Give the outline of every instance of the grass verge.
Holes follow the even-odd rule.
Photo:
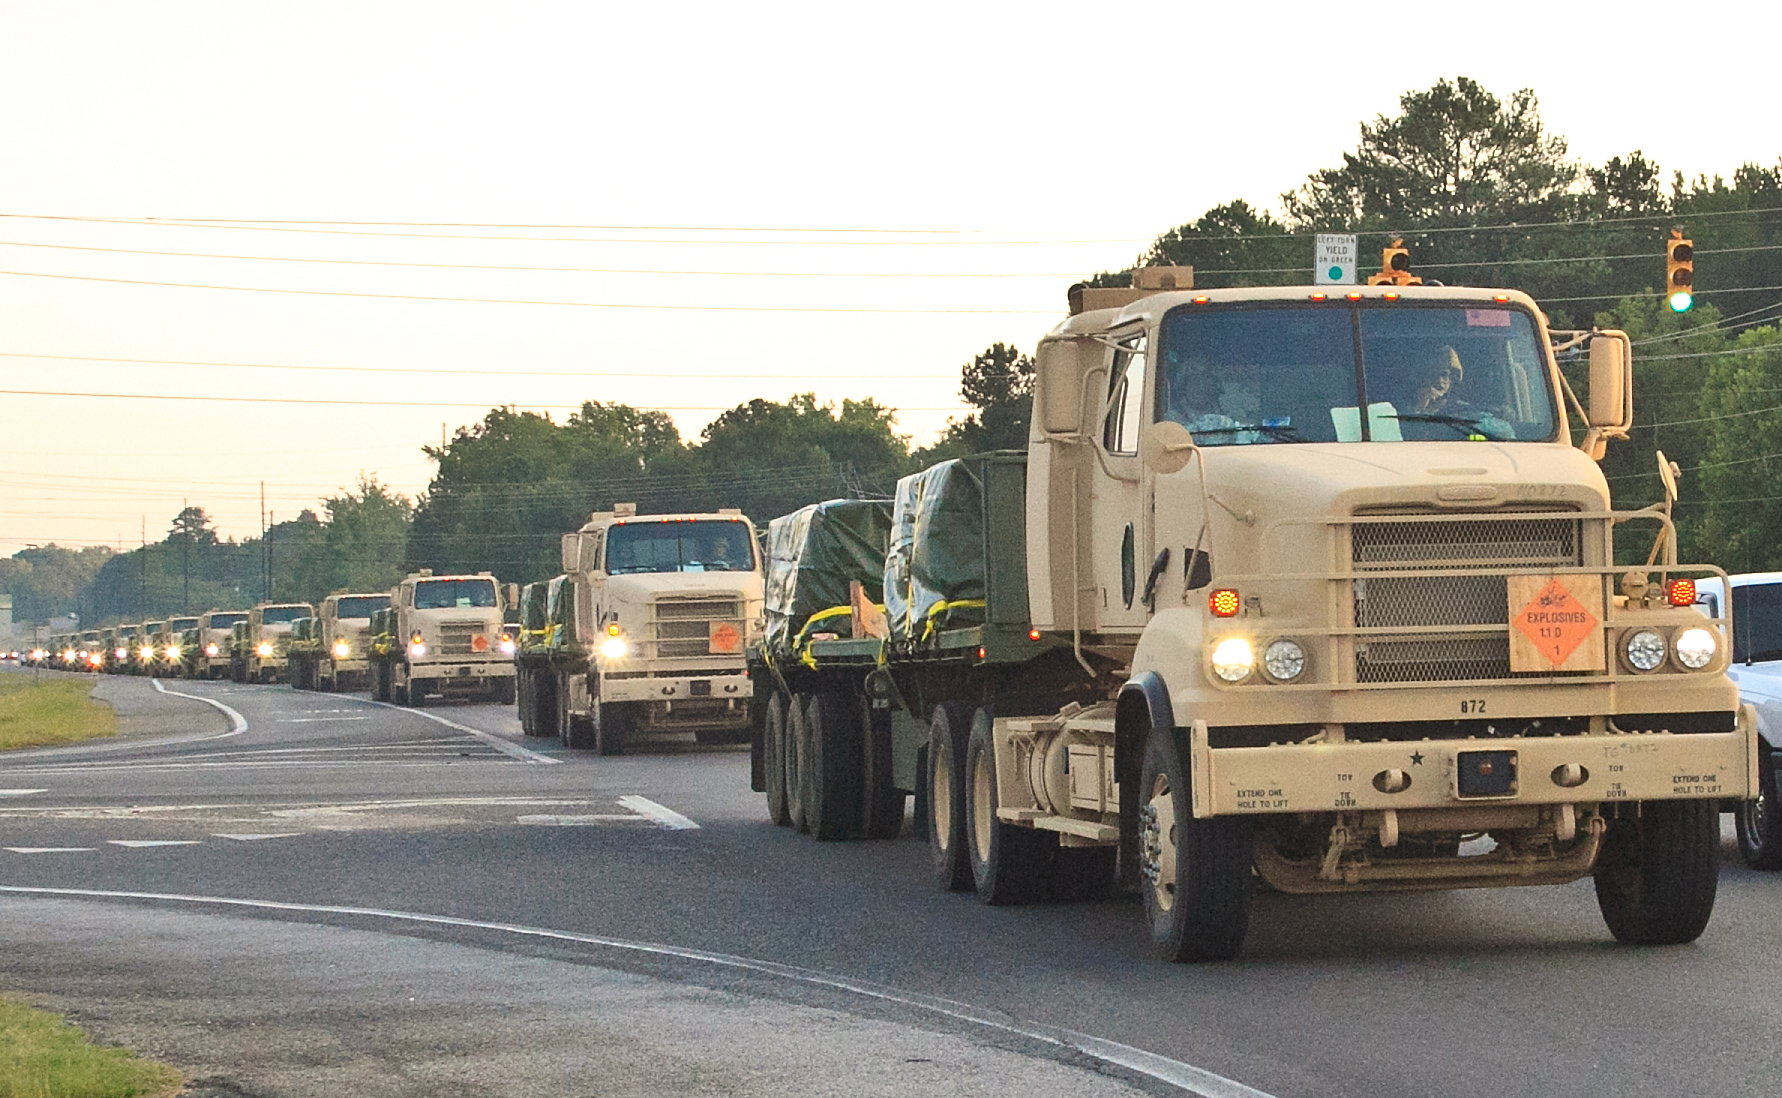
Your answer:
[[[89,698],[95,680],[84,678],[47,677],[40,682],[25,674],[0,674],[0,750],[60,744],[116,735],[116,715],[110,707]],[[6,1092],[0,1089],[0,1098],[5,1098]]]
[[[60,1017],[0,999],[0,1098],[133,1098],[175,1094],[183,1079],[178,1071],[167,1064],[141,1059],[131,1050],[93,1045],[82,1031]]]

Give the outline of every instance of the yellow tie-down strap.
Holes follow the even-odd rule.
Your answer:
[[[926,613],[926,623],[921,638],[922,642],[928,640],[937,628],[937,618],[954,609],[983,609],[986,605],[986,599],[965,599],[964,600],[942,601],[935,603]]]
[[[1484,804],[1612,803],[1684,799],[1750,800],[1757,792],[1755,711],[1745,705],[1733,732],[1675,734],[1666,732],[1476,740],[1436,740],[1287,744],[1248,748],[1210,748],[1204,721],[1195,721],[1192,733],[1193,814],[1198,818],[1223,815],[1456,808]],[[1492,754],[1494,764],[1511,766],[1515,781],[1510,791],[1494,796],[1465,795],[1458,777],[1466,762],[1462,755]]]
[[[811,615],[793,641],[793,649],[798,652],[800,661],[812,669],[816,669],[816,662],[811,650],[811,642],[808,638],[813,626],[823,621],[841,617],[852,617],[853,609],[852,604],[832,607]],[[882,612],[886,609],[882,604],[874,603],[875,607]]]

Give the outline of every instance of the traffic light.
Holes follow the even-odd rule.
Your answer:
[[[1404,247],[1402,238],[1395,238],[1391,245],[1382,249],[1381,271],[1367,280],[1369,285],[1389,284],[1402,286],[1423,284],[1421,278],[1409,274],[1410,262],[1408,250]]]
[[[1673,311],[1680,313],[1688,311],[1693,306],[1693,241],[1684,238],[1680,229],[1674,229],[1666,247],[1666,292],[1668,304]]]

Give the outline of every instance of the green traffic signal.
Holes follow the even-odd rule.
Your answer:
[[[1669,296],[1668,301],[1669,307],[1675,312],[1680,313],[1688,311],[1693,306],[1693,295],[1687,291],[1677,291]]]

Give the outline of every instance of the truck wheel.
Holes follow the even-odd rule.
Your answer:
[[[1739,850],[1746,864],[1753,869],[1767,871],[1782,869],[1782,805],[1778,805],[1775,798],[1775,766],[1771,749],[1767,743],[1760,740],[1758,747],[1758,768],[1759,792],[1756,798],[1738,803],[1735,820]]]
[[[1227,960],[1239,954],[1248,925],[1253,864],[1253,823],[1245,817],[1193,818],[1190,799],[1189,756],[1185,739],[1176,729],[1154,730],[1149,737],[1139,780],[1141,893],[1152,939],[1163,959],[1173,962]]]
[[[998,819],[999,793],[993,737],[993,720],[990,709],[980,708],[974,713],[965,756],[965,809],[967,846],[973,880],[979,898],[989,905],[1002,905],[1027,902],[1040,897],[1039,883],[1047,866],[1047,845],[1056,846],[1055,834],[1009,824]]]
[[[951,891],[964,891],[975,887],[964,836],[965,764],[970,712],[963,703],[949,702],[937,706],[932,717],[928,753],[928,835],[935,878],[942,888]]]
[[[527,734],[536,737],[550,736],[556,734],[557,708],[556,676],[537,670],[530,670],[525,705],[525,711],[530,722],[530,730]]]
[[[785,766],[789,825],[799,831],[807,831],[807,808],[809,795],[808,772],[808,759],[811,750],[808,733],[808,695],[794,692],[788,702],[785,721]]]
[[[861,695],[857,706],[861,739],[862,835],[871,840],[898,838],[903,828],[907,795],[893,785],[890,709],[872,709],[872,699]]]
[[[245,661],[232,661],[230,668],[230,676],[232,681],[241,684],[247,683],[247,671]]]
[[[496,681],[493,700],[495,704],[505,706],[513,706],[516,702],[516,683],[513,678],[503,677]]]
[[[788,799],[786,725],[786,709],[782,696],[777,692],[768,700],[763,746],[764,780],[768,812],[771,821],[778,826],[789,826],[791,822]]]
[[[856,838],[862,817],[860,752],[862,744],[857,721],[857,709],[848,693],[825,691],[812,696],[807,715],[808,738],[811,746],[809,798],[805,807],[807,829],[818,842]]]
[[[575,715],[570,708],[571,692],[567,674],[555,678],[556,709],[557,717],[556,723],[558,736],[565,747],[574,750],[585,750],[594,747],[593,725],[588,718]]]
[[[632,703],[602,702],[596,700],[591,703],[592,745],[597,755],[610,756],[621,754],[631,741],[636,721]]]
[[[375,700],[387,703],[392,700],[391,670],[387,663],[380,663],[373,668],[373,696]]]
[[[428,679],[410,678],[409,683],[409,705],[413,708],[419,709],[425,707],[427,703],[427,694],[435,687],[435,680]]]
[[[1642,803],[1638,818],[1610,820],[1595,872],[1596,896],[1606,924],[1617,941],[1643,945],[1673,945],[1694,941],[1705,929],[1713,909],[1717,887],[1719,844],[1719,809],[1712,800],[1679,800]]]

